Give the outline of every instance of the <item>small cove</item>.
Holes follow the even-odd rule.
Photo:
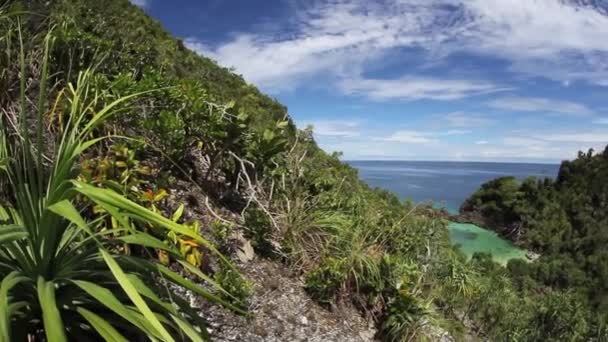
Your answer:
[[[432,201],[436,205],[445,208],[452,213],[457,213],[459,205],[482,184],[497,177],[506,176],[514,176],[521,179],[531,176],[540,177],[555,177],[559,166],[548,164],[453,162],[393,161],[353,161],[348,163],[358,169],[362,179],[372,186],[384,188],[395,193],[403,200],[409,199],[415,202],[425,202]],[[457,246],[466,255],[470,257],[477,252],[491,253],[495,261],[504,265],[511,259],[520,259],[527,260],[526,251],[514,245],[509,241],[502,238],[494,232],[475,225],[452,222],[448,226],[452,243]]]
[[[527,260],[526,255],[526,251],[514,245],[509,241],[502,238],[492,231],[480,227],[473,224],[468,224],[452,222],[449,225],[450,237],[453,244],[459,247],[462,252],[470,258],[474,253],[479,252],[491,253],[495,261],[504,265],[511,259],[520,259]]]

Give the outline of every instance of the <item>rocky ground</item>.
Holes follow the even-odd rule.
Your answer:
[[[256,258],[248,263],[239,265],[245,277],[253,283],[254,292],[250,300],[250,317],[239,316],[218,306],[209,306],[201,299],[190,296],[192,306],[202,309],[202,314],[209,323],[209,331],[213,341],[326,341],[373,341],[376,333],[374,326],[371,322],[363,318],[354,307],[344,306],[330,310],[320,306],[311,300],[304,290],[302,279],[293,277],[287,269],[281,265],[273,262]]]

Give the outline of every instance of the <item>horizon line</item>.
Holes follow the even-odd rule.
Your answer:
[[[482,163],[505,164],[526,164],[549,165],[560,165],[562,162],[568,160],[566,159],[559,161],[502,161],[480,160],[451,160],[411,159],[352,159],[342,159],[342,161],[347,162],[408,162],[439,162],[462,163]]]

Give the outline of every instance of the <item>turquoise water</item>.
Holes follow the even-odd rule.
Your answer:
[[[495,232],[484,229],[472,224],[465,224],[452,222],[449,225],[451,242],[458,246],[463,253],[470,257],[477,252],[482,252],[491,253],[495,261],[504,265],[511,259],[521,259],[526,260],[526,251],[515,246],[508,241],[498,236]]]
[[[403,200],[410,199],[416,202],[432,201],[436,206],[445,208],[456,214],[461,203],[484,183],[492,179],[503,176],[514,176],[521,180],[532,175],[539,178],[556,176],[560,165],[546,164],[512,163],[454,162],[400,161],[352,161],[348,163],[358,169],[362,179],[372,186],[380,187],[394,192]],[[465,254],[470,256],[477,252],[486,252],[491,253],[496,261],[504,264],[511,258],[525,258],[526,252],[503,239],[493,232],[471,224],[450,223],[449,227],[451,239]]]

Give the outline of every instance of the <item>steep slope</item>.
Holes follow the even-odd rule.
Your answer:
[[[318,148],[309,130],[297,131],[284,107],[230,71],[185,49],[182,43],[168,34],[153,20],[127,1],[62,0],[53,2],[35,1],[10,1],[11,10],[22,8],[23,36],[30,42],[32,70],[37,70],[35,47],[49,41],[50,71],[48,108],[57,100],[57,107],[48,111],[49,137],[61,131],[61,125],[71,118],[54,113],[63,106],[61,89],[81,79],[81,71],[92,70],[86,94],[99,94],[90,110],[126,98],[115,108],[120,114],[93,133],[95,137],[113,136],[81,157],[78,179],[95,186],[110,189],[213,240],[221,251],[233,257],[242,257],[250,243],[259,255],[291,269],[294,282],[300,286],[298,293],[324,307],[357,308],[374,322],[381,336],[393,340],[407,340],[431,333],[428,326],[453,324],[434,309],[433,299],[441,286],[433,279],[445,266],[460,262],[451,253],[445,222],[431,209],[400,202],[394,194],[370,188],[359,180],[355,170]],[[147,249],[131,249],[130,242],[116,250],[129,254],[148,255],[184,273],[212,277],[225,301],[240,303],[249,297],[251,286],[199,243],[185,235],[162,233],[148,222],[133,224],[134,229],[153,234],[157,241]],[[83,202],[81,212],[99,225],[100,230],[124,226],[125,222],[105,219],[107,212]],[[179,264],[164,249],[168,245],[190,264]],[[10,91],[1,100],[12,103],[18,100],[19,91]],[[6,84],[18,84],[19,72],[11,72]],[[213,319],[201,311],[202,318]]]

